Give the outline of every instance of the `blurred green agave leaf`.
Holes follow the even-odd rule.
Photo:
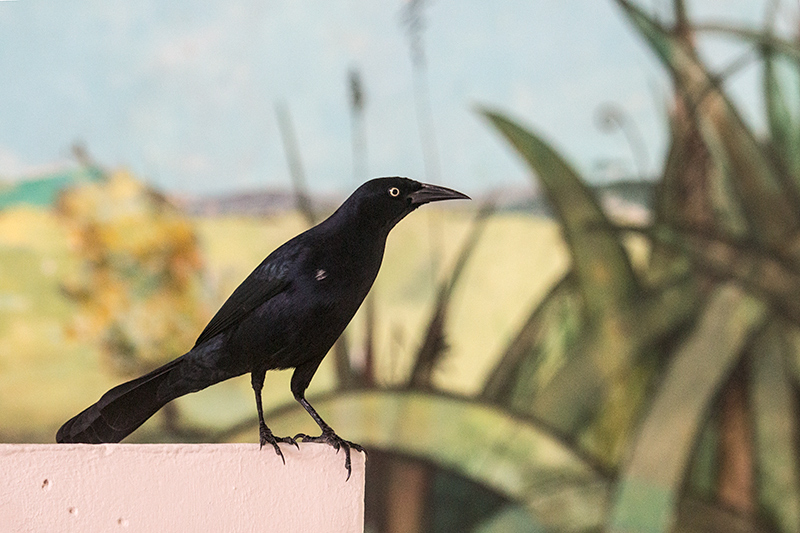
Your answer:
[[[620,240],[592,193],[578,175],[562,157],[540,137],[499,113],[487,110],[480,111],[514,147],[534,171],[545,188],[564,230],[564,235],[571,252],[577,277],[590,319],[599,319],[628,305],[637,294],[638,286],[631,264]]]
[[[758,491],[759,503],[763,511],[780,530],[787,533],[800,531],[800,483],[796,453],[797,417],[797,407],[787,365],[789,358],[788,350],[789,346],[782,327],[773,321],[758,337],[753,347],[751,400],[755,433],[755,446],[757,459]]]
[[[793,379],[794,386],[800,386],[800,327],[795,325],[793,326],[787,326],[784,330],[784,336],[788,345],[788,351],[789,363],[788,368]]]
[[[693,276],[684,275],[671,279],[666,283],[645,293],[626,315],[627,335],[617,333],[618,336],[624,336],[627,342],[623,345],[629,352],[627,368],[620,368],[615,377],[608,380],[611,384],[606,398],[601,402],[597,415],[581,436],[581,447],[608,466],[617,466],[622,457],[633,430],[640,417],[641,410],[648,400],[648,394],[664,356],[664,343],[684,330],[695,316],[703,298],[698,298],[696,281]],[[608,348],[601,344],[597,357],[602,357]]]
[[[638,404],[623,412],[614,409],[614,432],[609,432],[608,420],[601,426],[590,427],[593,417],[605,411],[609,391],[627,386],[621,381],[627,381],[633,369],[648,370],[639,367],[645,356],[665,337],[670,335],[693,317],[697,304],[695,283],[690,277],[684,277],[648,294],[637,301],[615,320],[607,319],[587,331],[574,351],[582,356],[571,357],[547,385],[537,394],[531,407],[533,415],[552,424],[559,430],[571,435],[587,428],[591,431],[602,430],[611,440],[585,435],[583,442],[596,444],[587,450],[608,466],[615,466],[620,457],[620,443],[626,439],[638,413]],[[628,400],[641,399],[632,388]]]
[[[694,233],[677,233],[661,227],[660,236],[688,254],[699,271],[703,271],[719,278],[735,280],[765,301],[789,320],[800,326],[800,275],[783,261],[769,253],[752,246],[746,246],[726,240],[719,235]]]
[[[502,404],[514,412],[531,414],[531,407],[538,391],[563,367],[578,340],[584,324],[583,304],[574,273],[570,271],[554,286],[541,302],[537,302],[528,318],[511,341],[486,381],[480,397],[489,401]]]
[[[542,374],[537,371],[544,358],[553,360],[552,355],[535,349],[535,339],[559,339],[561,323],[541,334],[543,311],[540,317],[534,312],[498,365],[484,392],[497,399],[504,394],[507,407],[528,413],[546,422],[562,433],[574,437],[589,424],[593,416],[602,410],[612,385],[619,386],[647,349],[692,316],[694,308],[693,285],[670,279],[659,289],[645,295],[640,288],[617,230],[608,220],[594,197],[574,170],[543,140],[502,115],[489,111],[482,111],[492,124],[507,138],[542,181],[561,222],[572,256],[576,285],[586,313],[585,319],[579,319],[581,334],[569,346],[571,354],[562,361],[555,359],[559,367],[547,382],[541,383]],[[616,422],[621,426],[616,438],[624,439],[637,411],[633,408],[630,416]],[[605,464],[615,464],[617,457],[600,452]],[[607,447],[618,451],[617,441]],[[515,376],[511,369],[527,371]]]
[[[788,175],[786,181],[792,185],[796,197],[800,191],[800,123],[793,115],[784,87],[787,80],[783,80],[784,76],[794,76],[795,90],[798,79],[797,65],[793,65],[794,72],[784,72],[778,59],[773,51],[765,49],[763,53],[764,57],[764,91],[767,114],[770,130],[770,142],[774,153],[782,164],[783,169]]]
[[[720,444],[719,420],[713,409],[710,417],[706,419],[703,426],[698,435],[687,474],[687,488],[686,492],[694,495],[706,501],[713,501],[716,497],[716,493],[719,465],[719,456],[718,452]]]
[[[694,30],[699,32],[714,33],[734,37],[757,46],[762,49],[765,49],[773,53],[794,61],[800,61],[800,45],[796,42],[781,38],[768,31],[767,32],[745,28],[741,28],[729,25],[721,24],[701,24],[692,26]]]
[[[719,228],[730,236],[745,239],[748,232],[748,224],[731,183],[718,161],[713,158],[695,121],[691,118],[684,102],[679,99],[674,102],[670,115],[670,125],[671,141],[662,177],[658,185],[655,206],[656,224],[665,224],[675,227],[700,229]],[[654,260],[651,264],[658,272],[662,266],[661,260],[668,258],[675,259],[676,250],[665,249],[655,242]],[[667,265],[673,264],[668,260]]]
[[[368,390],[339,392],[313,399],[314,405],[340,434],[371,448],[378,448],[425,459],[485,485],[513,500],[524,504],[537,522],[541,523],[547,531],[587,531],[602,526],[609,486],[607,478],[585,458],[556,438],[547,430],[495,407],[439,393],[403,390]],[[310,420],[306,412],[296,403],[269,414],[272,427],[301,427]]]
[[[517,505],[507,505],[493,516],[477,525],[470,533],[547,533],[546,529],[536,523],[532,523],[530,515],[526,510]]]
[[[668,114],[669,120],[670,144],[668,150],[662,177],[657,185],[654,204],[654,214],[657,222],[672,225],[678,224],[693,213],[687,213],[687,197],[691,196],[702,200],[705,195],[695,193],[691,186],[701,184],[710,164],[710,157],[707,149],[700,139],[699,133],[692,122],[688,121],[682,108],[676,107]],[[700,209],[704,213],[708,213],[709,209]],[[692,172],[687,177],[687,171]],[[694,223],[701,224],[700,220]]]
[[[755,46],[761,51],[764,68],[763,78],[767,120],[770,128],[770,141],[774,155],[778,157],[783,170],[787,175],[785,181],[791,185],[796,201],[800,191],[800,121],[798,121],[796,105],[793,109],[791,104],[797,100],[787,96],[786,89],[790,88],[790,94],[797,95],[798,67],[800,60],[800,44],[774,35],[773,31],[775,14],[773,6],[764,31],[760,31],[720,24],[710,24],[694,26],[697,31],[714,33],[724,36],[732,37]]]
[[[482,110],[482,114],[496,127],[519,153],[541,181],[557,214],[573,259],[573,269],[585,313],[583,338],[563,366],[541,390],[537,391],[529,410],[563,433],[574,436],[588,421],[605,395],[610,382],[620,371],[624,371],[638,353],[627,338],[630,327],[625,316],[639,294],[639,286],[626,252],[617,232],[603,212],[594,196],[579,176],[563,158],[541,138],[497,112]],[[535,321],[529,321],[528,327],[535,327]],[[525,392],[530,393],[532,388],[528,385]]]
[[[782,250],[795,261],[800,261],[800,247],[794,242],[800,223],[798,212],[788,200],[780,177],[752,133],[746,126],[736,110],[719,89],[713,77],[706,69],[692,49],[627,0],[615,0],[664,63],[674,74],[681,93],[695,112],[704,140],[721,167],[725,169],[738,194],[737,198],[753,229],[754,238],[776,250]]]
[[[673,524],[683,478],[686,474],[686,467],[704,417],[726,376],[738,361],[748,339],[765,322],[767,310],[763,303],[747,295],[737,285],[727,284],[714,290],[694,330],[676,352],[631,448],[630,457],[622,468],[610,516],[609,531],[618,532],[645,531],[656,532],[669,531]]]

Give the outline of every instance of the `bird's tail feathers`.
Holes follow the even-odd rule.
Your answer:
[[[145,375],[122,384],[108,391],[95,403],[65,423],[57,432],[56,441],[60,443],[111,443],[120,441],[140,426],[169,401],[192,391],[173,386],[174,376],[170,379],[172,373],[184,363],[184,355],[160,367]]]

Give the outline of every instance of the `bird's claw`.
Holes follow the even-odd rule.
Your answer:
[[[276,437],[266,425],[259,425],[260,443],[260,448],[263,448],[265,444],[271,444],[274,448],[277,455],[279,455],[284,465],[285,465],[285,458],[278,444],[279,443],[285,443],[293,445],[299,449],[299,446],[295,438],[289,437]]]
[[[349,480],[351,473],[351,458],[350,449],[365,453],[367,452],[361,445],[341,438],[331,429],[325,429],[320,436],[312,436],[302,433],[295,435],[294,439],[304,442],[312,442],[325,443],[333,447],[337,452],[343,448],[345,452],[345,467],[347,471],[347,480]]]

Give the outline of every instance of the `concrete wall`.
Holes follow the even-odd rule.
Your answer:
[[[247,532],[254,531],[359,533],[363,531],[365,455],[355,451],[352,456],[352,476],[347,482],[343,455],[325,444],[301,443],[299,451],[292,446],[281,445],[286,461],[285,466],[270,446],[260,450],[257,444],[191,445],[182,444],[32,445],[0,444],[0,531],[27,532],[205,532]]]

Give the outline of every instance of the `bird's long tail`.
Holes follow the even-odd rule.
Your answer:
[[[136,429],[168,402],[182,395],[199,390],[197,384],[180,378],[184,373],[182,367],[188,364],[186,356],[182,356],[143,376],[122,384],[108,391],[95,403],[65,423],[57,432],[56,441],[60,443],[89,443],[93,444],[119,442]]]

